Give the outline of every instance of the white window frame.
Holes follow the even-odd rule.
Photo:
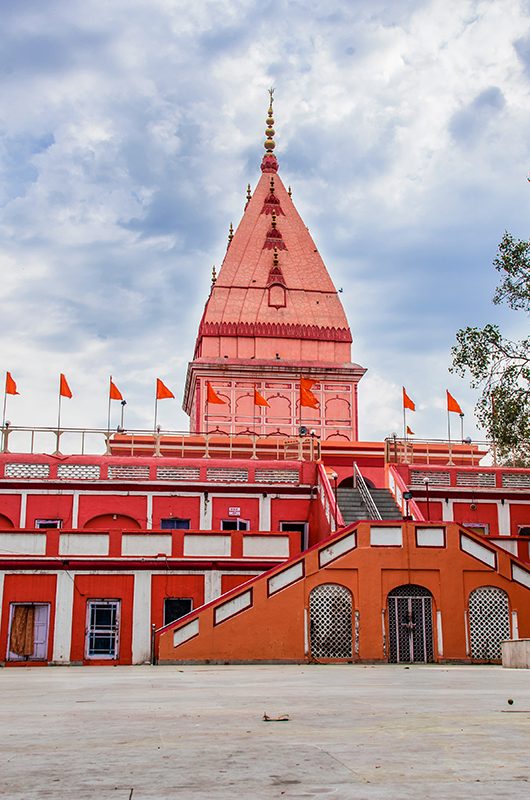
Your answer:
[[[40,518],[35,520],[35,529],[44,529],[42,530],[51,529],[62,529],[63,520],[56,518]],[[54,522],[56,524],[50,524]]]
[[[240,517],[233,517],[228,519],[221,519],[221,531],[231,532],[232,530],[243,531],[250,531],[250,520],[241,519]],[[236,523],[236,528],[223,528],[223,524],[227,522],[232,523]],[[245,527],[240,527],[240,523],[244,523]]]
[[[121,599],[95,598],[89,598],[87,602],[85,638],[85,658],[88,660],[107,660],[111,661],[118,660],[120,651],[121,617]],[[114,606],[116,609],[116,617],[114,637],[115,641],[115,645],[114,652],[109,654],[99,653],[90,653],[90,640],[92,631],[97,632],[99,628],[92,628],[91,621],[91,613],[92,607],[99,604],[104,604],[108,606]],[[104,629],[100,629],[102,633],[106,633]]]

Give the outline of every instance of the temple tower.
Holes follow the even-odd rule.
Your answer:
[[[340,299],[316,246],[278,174],[279,166],[274,151],[273,89],[270,91],[264,155],[261,164],[261,176],[253,193],[248,190],[244,214],[235,232],[230,228],[227,252],[218,275],[213,274],[211,291],[200,323],[193,361],[188,366],[183,408],[190,417],[190,432],[218,431],[229,434],[294,435],[303,424],[324,439],[354,440],[358,438],[357,385],[366,370],[351,361],[352,336]],[[300,378],[314,381],[311,391],[318,400],[318,408],[300,407]],[[208,403],[208,383],[223,403]],[[257,405],[255,389],[268,405]]]

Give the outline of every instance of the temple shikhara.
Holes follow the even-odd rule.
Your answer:
[[[273,98],[271,92],[261,173],[253,192],[249,186],[242,220],[231,232],[219,274],[214,273],[187,373],[183,406],[190,419],[190,432],[110,430],[22,429],[3,423],[0,458],[0,661],[7,666],[62,664],[123,664],[185,662],[500,662],[503,642],[530,639],[530,470],[498,464],[488,448],[464,441],[416,441],[406,437],[371,443],[359,439],[357,388],[366,370],[352,359],[352,333],[334,283],[280,173],[274,138]],[[74,453],[69,443],[79,436]]]

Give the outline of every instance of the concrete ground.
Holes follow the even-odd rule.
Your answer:
[[[191,666],[0,669],[0,797],[21,799],[54,798],[73,800],[133,800],[179,798],[190,800],[305,798],[372,800],[507,798],[530,798],[530,672],[485,666],[283,666]],[[289,721],[263,722],[264,711],[270,716],[289,713]]]

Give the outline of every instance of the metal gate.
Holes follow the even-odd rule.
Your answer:
[[[487,586],[478,588],[471,592],[469,599],[469,622],[471,649],[472,658],[482,660],[498,660],[502,658],[501,647],[501,642],[510,638],[510,623],[508,595],[502,589],[491,586]]]
[[[388,596],[389,652],[389,662],[396,663],[430,662],[434,661],[433,650],[432,598],[429,591],[423,587],[415,585],[406,585],[395,588]]]
[[[310,640],[311,655],[315,658],[352,658],[352,596],[350,591],[344,586],[333,584],[323,584],[316,587],[311,591],[309,600]]]

